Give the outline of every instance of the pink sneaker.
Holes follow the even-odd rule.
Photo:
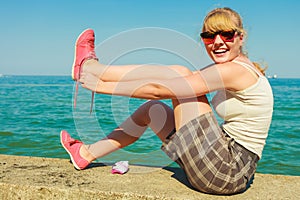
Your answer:
[[[85,159],[80,156],[80,147],[84,144],[80,141],[76,140],[72,138],[71,137],[66,131],[62,130],[60,134],[61,143],[64,148],[68,153],[74,166],[77,170],[82,170],[86,168],[90,163]]]
[[[74,99],[74,108],[76,108],[77,97],[78,93],[78,88],[79,84],[78,82],[80,78],[81,68],[81,67],[84,62],[85,61],[89,59],[94,59],[98,60],[95,53],[94,48],[94,43],[95,39],[94,32],[92,29],[86,29],[86,30],[82,32],[79,36],[76,41],[75,47],[75,51],[74,60],[72,68],[72,79],[76,81],[76,85]],[[92,109],[94,97],[94,92],[92,92],[92,99],[90,113],[92,112]]]
[[[75,48],[75,53],[74,60],[72,68],[72,79],[76,81],[77,81],[80,79],[81,67],[84,62],[85,61],[89,59],[94,59],[98,60],[98,58],[96,56],[94,49],[94,43],[95,39],[94,32],[92,29],[86,29],[86,30],[82,32],[79,36],[76,41]]]

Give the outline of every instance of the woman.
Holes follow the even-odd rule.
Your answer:
[[[229,8],[217,8],[208,13],[204,21],[201,36],[208,54],[214,63],[199,71],[192,72],[183,66],[139,66],[135,65],[121,66],[105,66],[98,62],[94,50],[94,33],[90,29],[83,32],[77,40],[73,72],[73,79],[81,82],[82,86],[96,93],[126,96],[145,99],[152,99],[139,108],[126,120],[105,138],[91,145],[86,145],[79,141],[74,139],[65,131],[61,131],[61,143],[69,154],[75,167],[79,169],[84,169],[94,160],[126,146],[137,140],[149,126],[163,142],[162,150],[183,168],[191,185],[196,189],[203,192],[215,194],[234,194],[245,190],[255,172],[257,163],[261,157],[271,121],[273,108],[273,97],[270,85],[257,64],[252,63],[242,51],[245,33],[239,14]],[[218,91],[211,102],[218,115],[224,119],[224,123],[220,127],[212,111],[212,109],[205,95],[214,91]],[[173,109],[158,100],[161,99],[172,99]]]

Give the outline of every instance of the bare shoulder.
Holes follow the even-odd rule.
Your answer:
[[[220,74],[221,77],[224,82],[225,87],[230,90],[237,91],[242,90],[256,83],[258,76],[254,75],[245,67],[237,63],[231,62],[225,62],[227,63],[217,64],[215,66]]]

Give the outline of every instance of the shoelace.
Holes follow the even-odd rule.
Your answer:
[[[77,140],[76,140],[72,138],[69,142],[71,146],[72,145],[73,145],[77,143],[83,143],[81,141]]]
[[[76,105],[78,93],[79,83],[79,81],[76,81],[75,91],[74,100],[74,111],[76,109]],[[94,95],[94,93],[96,92],[92,91],[91,103],[90,110],[90,115],[92,113],[93,109]]]

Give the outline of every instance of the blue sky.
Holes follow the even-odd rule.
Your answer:
[[[254,61],[264,62],[269,65],[267,74],[276,74],[280,77],[300,78],[299,50],[300,42],[300,22],[299,18],[300,0],[270,1],[253,0],[249,1],[225,0],[111,0],[86,0],[78,1],[72,0],[66,1],[50,0],[46,1],[32,0],[12,0],[0,2],[0,45],[0,74],[31,75],[69,75],[73,60],[74,42],[81,31],[89,27],[95,29],[97,44],[121,32],[137,28],[150,27],[160,27],[174,30],[186,35],[200,43],[198,35],[201,31],[202,22],[207,12],[216,7],[231,7],[240,13],[244,20],[244,25],[248,33],[246,49],[250,58]],[[206,54],[198,56],[204,56],[202,60],[207,60]]]

